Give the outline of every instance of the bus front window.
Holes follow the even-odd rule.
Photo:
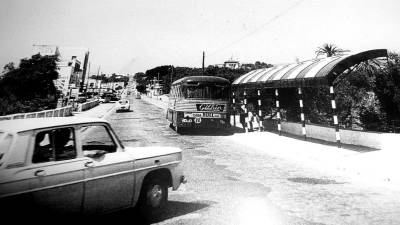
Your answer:
[[[228,91],[229,91],[228,87],[222,86],[187,86],[185,91],[184,92],[184,97],[190,99],[227,99],[229,94]]]

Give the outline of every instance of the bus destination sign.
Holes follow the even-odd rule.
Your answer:
[[[222,112],[224,109],[225,105],[219,104],[196,104],[197,110],[200,111],[218,111]]]

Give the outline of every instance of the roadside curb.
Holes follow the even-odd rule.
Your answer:
[[[141,99],[146,102],[151,104],[159,108],[166,110],[168,105],[168,103],[158,99],[154,99],[144,95],[143,94]]]

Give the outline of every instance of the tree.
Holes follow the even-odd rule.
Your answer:
[[[396,123],[399,127],[400,117],[400,54],[393,52],[389,52],[388,61],[383,65],[385,66],[380,67],[375,77],[375,84],[374,91],[377,97],[381,103],[381,110],[385,113],[387,117],[386,121],[388,125],[392,126]]]
[[[2,68],[4,69],[4,73],[9,72],[15,69],[15,67],[14,62],[11,62],[7,64]]]
[[[343,54],[343,53],[348,51],[349,50],[344,50],[340,48],[333,44],[327,43],[322,46],[323,47],[318,47],[316,51],[315,52],[317,56],[318,58],[318,56],[326,54],[327,57],[329,57]]]
[[[42,56],[38,54],[33,56],[29,59],[22,59],[18,68],[8,66],[6,72],[0,79],[0,115],[5,115],[15,113],[20,113],[37,111],[55,108],[57,105],[57,92],[53,81],[58,78],[57,65],[57,56]]]

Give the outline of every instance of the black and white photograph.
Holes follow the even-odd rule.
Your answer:
[[[13,224],[26,223],[98,223],[158,225],[400,225],[400,106],[400,2],[395,0],[90,0],[0,0],[0,218]]]

